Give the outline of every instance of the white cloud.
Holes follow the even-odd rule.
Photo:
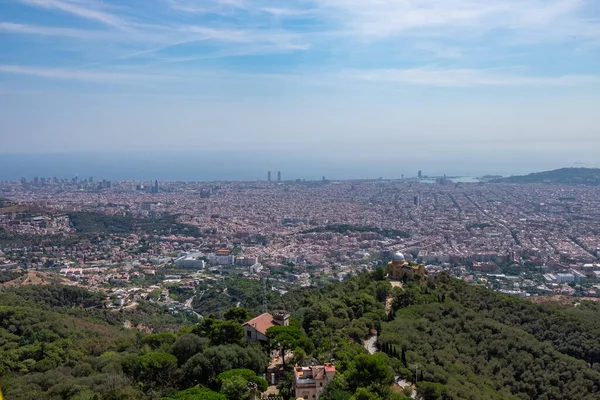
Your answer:
[[[183,31],[193,33],[197,35],[197,40],[210,40],[233,43],[254,43],[259,42],[278,43],[286,46],[293,43],[297,39],[301,38],[302,35],[284,31],[266,30],[240,29],[227,29],[215,28],[204,26],[187,26],[182,28]]]
[[[355,34],[375,39],[407,33],[443,34],[449,31],[465,30],[471,33],[480,33],[500,29],[515,31],[546,30],[561,30],[558,22],[582,27],[585,21],[578,15],[585,4],[585,0],[412,0],[314,0],[324,17],[328,16],[339,24],[350,28]]]
[[[271,14],[278,17],[306,17],[315,15],[315,10],[311,9],[303,9],[283,8],[269,7],[265,7],[260,10],[266,13]]]
[[[26,4],[42,8],[59,10],[66,13],[85,19],[96,21],[106,25],[124,29],[128,28],[126,21],[120,17],[116,15],[95,9],[91,7],[87,6],[80,2],[72,2],[60,0],[16,0]]]
[[[0,32],[27,34],[49,36],[79,38],[102,39],[108,37],[106,32],[67,28],[31,25],[25,24],[19,24],[8,22],[0,22]]]
[[[87,70],[83,70],[56,68],[49,68],[33,67],[18,65],[0,65],[0,73],[4,73],[33,76],[37,77],[55,79],[83,81],[104,82],[114,82],[116,81],[125,83],[131,81],[166,79],[166,76],[134,73],[127,73]]]
[[[399,69],[348,70],[342,73],[342,77],[358,80],[374,82],[385,82],[403,84],[419,85],[443,87],[501,86],[577,86],[600,83],[600,76],[581,75],[543,76],[531,76],[511,74],[492,69],[449,69],[426,67],[421,68]]]

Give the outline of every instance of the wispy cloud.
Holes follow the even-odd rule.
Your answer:
[[[8,22],[0,22],[0,32],[49,36],[92,39],[105,39],[109,36],[107,32],[59,27],[41,26],[24,24],[20,24]]]
[[[357,80],[367,81],[443,87],[503,86],[551,86],[555,87],[576,86],[595,84],[600,84],[600,76],[586,75],[535,76],[520,75],[507,73],[494,69],[464,69],[421,67],[422,68],[398,69],[349,70],[342,73],[342,77]]]
[[[113,72],[103,71],[82,70],[57,68],[34,67],[18,65],[0,65],[0,73],[7,73],[12,74],[33,76],[43,78],[80,81],[103,82],[119,82],[124,83],[134,81],[147,80],[168,79],[168,76],[146,74]]]
[[[84,5],[86,3],[78,2],[72,2],[60,0],[17,0],[28,5],[42,8],[58,10],[81,18],[95,21],[106,25],[124,29],[128,28],[128,25],[124,19],[116,15]]]
[[[500,29],[516,31],[524,31],[540,29],[557,29],[556,22],[583,24],[586,21],[577,14],[585,4],[585,0],[407,0],[377,0],[373,1],[355,0],[314,0],[324,16],[328,16],[339,24],[348,27],[357,35],[373,38],[378,38],[396,35],[408,32],[431,35],[436,33],[441,34],[449,29],[469,31],[469,33],[490,31]]]
[[[299,9],[289,8],[269,7],[266,7],[259,9],[263,12],[279,17],[307,17],[316,15],[316,10],[312,9]]]
[[[554,44],[572,37],[584,39],[577,43],[581,53],[593,51],[600,42],[600,25],[591,18],[585,18],[585,11],[591,0],[292,0],[283,3],[270,0],[149,0],[138,3],[139,9],[117,0],[9,0],[44,10],[50,17],[46,22],[42,18],[29,21],[19,16],[19,23],[7,20],[0,22],[0,33],[64,37],[56,48],[62,54],[82,53],[71,59],[73,70],[52,70],[23,67],[21,73],[50,78],[73,75],[80,80],[120,78],[114,71],[123,65],[147,66],[157,62],[176,63],[196,61],[195,66],[210,65],[209,59],[246,56],[303,53],[303,68],[309,71],[338,70],[346,68],[354,78],[366,81],[387,81],[439,86],[558,85],[574,85],[596,81],[594,77],[579,74],[589,70],[561,66],[548,77],[549,73],[530,54],[541,51],[540,43]],[[483,66],[506,67],[507,63],[528,66],[534,76],[521,76],[499,69],[485,70]],[[76,60],[83,60],[92,68],[105,67],[113,71],[80,72]],[[295,58],[277,65],[283,73],[294,69]],[[75,25],[70,18],[57,18],[55,11],[81,18]],[[245,69],[244,62],[237,59],[233,69]],[[93,46],[82,46],[81,39],[95,40]],[[4,62],[12,64],[26,64],[30,62],[17,59]],[[446,65],[448,69],[428,67],[429,65]],[[412,69],[400,68],[408,65],[416,67]],[[374,69],[362,70],[367,65]]]

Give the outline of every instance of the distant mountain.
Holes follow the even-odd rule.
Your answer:
[[[563,168],[555,170],[542,172],[521,176],[513,176],[505,178],[492,180],[493,183],[517,183],[521,184],[536,183],[563,184],[600,185],[600,169],[588,168]]]

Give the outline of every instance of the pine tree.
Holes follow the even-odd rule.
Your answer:
[[[404,346],[402,346],[401,359],[402,362],[405,367],[407,367],[408,363],[407,364],[406,353],[406,347]]]

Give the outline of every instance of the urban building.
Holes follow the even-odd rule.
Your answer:
[[[204,269],[205,267],[204,254],[200,252],[196,253],[186,254],[180,257],[175,260],[175,264],[177,268],[186,269]]]
[[[557,282],[560,283],[571,283],[575,282],[575,276],[572,274],[562,273],[558,273],[557,275],[556,273]]]

